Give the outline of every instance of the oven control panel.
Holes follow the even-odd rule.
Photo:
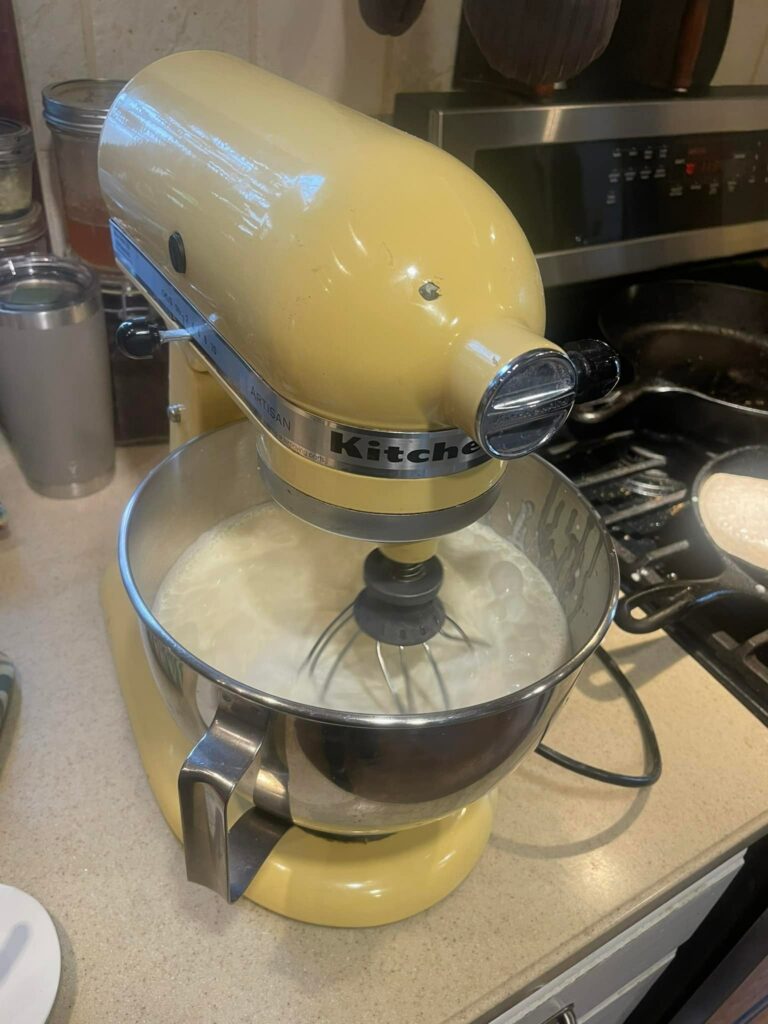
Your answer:
[[[475,170],[499,193],[515,214],[537,254],[728,225],[768,221],[768,130],[592,141],[478,149],[474,161]]]

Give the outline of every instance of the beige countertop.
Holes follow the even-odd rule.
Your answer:
[[[99,494],[69,503],[38,497],[26,487],[7,449],[0,444],[0,494],[11,520],[0,542],[0,646],[18,665],[18,693],[0,748],[0,880],[37,896],[53,916],[62,944],[62,981],[51,1021],[70,1024],[312,1022],[466,1024],[558,967],[768,827],[768,730],[663,633],[637,640],[613,628],[608,645],[641,693],[657,730],[664,761],[663,779],[650,791],[626,791],[577,778],[534,755],[502,784],[493,835],[477,868],[455,893],[435,908],[404,923],[362,931],[321,929],[282,919],[245,901],[230,907],[210,892],[185,882],[182,851],[160,815],[145,780],[116,682],[99,606],[99,578],[113,554],[119,512],[135,484],[158,456],[159,449],[120,449],[115,481]],[[633,718],[615,686],[596,669],[587,671],[548,736],[550,745],[617,770],[640,771],[643,750]]]

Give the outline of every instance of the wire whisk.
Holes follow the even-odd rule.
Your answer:
[[[479,646],[487,646],[484,641],[470,637],[458,622],[446,612],[437,595],[442,579],[442,567],[436,557],[414,565],[403,565],[391,561],[377,549],[366,558],[364,573],[366,587],[332,619],[314,642],[299,671],[307,672],[316,685],[321,703],[326,702],[346,663],[353,672],[359,672],[361,685],[375,689],[375,679],[383,683],[385,700],[400,715],[451,708],[450,693],[440,664],[444,654],[435,652],[444,645],[451,662],[456,658],[456,645],[461,645],[460,653],[474,657]],[[374,648],[369,657],[360,649],[373,641]],[[455,649],[451,652],[443,640]]]

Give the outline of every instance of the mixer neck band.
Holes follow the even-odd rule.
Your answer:
[[[154,263],[134,244],[113,219],[110,224],[115,255],[122,268],[152,300],[164,317],[187,332],[190,342],[259,424],[289,449],[317,463],[340,471],[380,478],[417,479],[450,475],[470,469],[488,461],[489,457],[473,439],[457,429],[405,432],[372,430],[330,420],[307,411],[277,393],[239,354]]]

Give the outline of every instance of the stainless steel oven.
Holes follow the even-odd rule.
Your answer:
[[[620,102],[581,103],[564,96],[555,102],[533,104],[506,98],[502,101],[469,93],[402,94],[397,99],[394,124],[441,147],[469,165],[495,189],[515,213],[536,252],[545,286],[554,286],[642,272],[693,261],[717,259],[768,249],[768,88],[713,89],[701,97],[656,97]]]

